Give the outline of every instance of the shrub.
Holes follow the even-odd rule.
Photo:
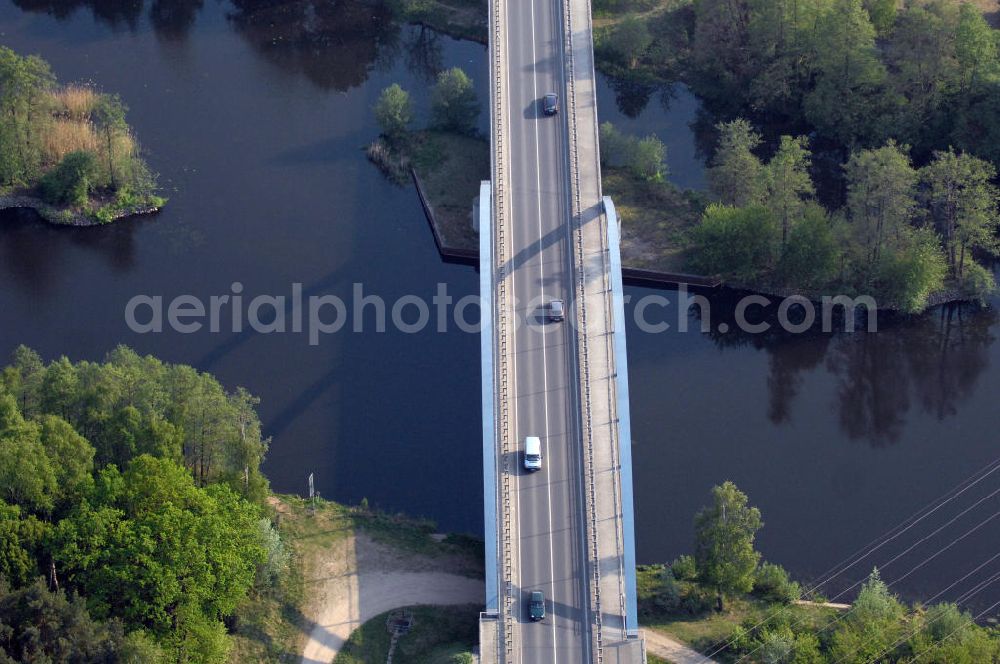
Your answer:
[[[778,266],[778,271],[781,282],[786,285],[809,290],[819,289],[827,285],[836,275],[838,264],[839,252],[830,222],[824,210],[818,205],[812,204],[806,207],[802,217],[791,229]]]
[[[676,611],[679,607],[681,603],[681,591],[672,573],[667,569],[663,569],[658,576],[658,583],[650,594],[648,600],[651,604],[653,609],[658,613],[671,613]]]
[[[724,279],[750,285],[773,268],[778,252],[779,231],[777,223],[772,213],[762,206],[735,207],[713,203],[705,212],[700,222],[692,231],[692,248],[690,259],[693,269],[704,275],[718,275]]]
[[[691,615],[700,615],[712,609],[716,606],[716,598],[714,594],[707,590],[703,589],[698,586],[692,585],[684,593],[680,603],[680,609]]]
[[[981,303],[985,303],[988,296],[996,290],[996,284],[992,273],[976,261],[967,261],[964,270],[964,277],[962,283],[962,292],[964,296],[970,299],[975,300]]]
[[[652,134],[641,139],[635,136],[623,134],[611,122],[603,122],[599,129],[600,159],[602,166],[626,167],[634,177],[660,182],[667,173],[666,162],[666,147],[658,137]]]
[[[772,602],[787,604],[799,599],[801,595],[801,589],[798,583],[791,580],[786,570],[779,565],[765,562],[756,571],[753,589],[753,594]]]
[[[878,266],[876,279],[879,297],[884,298],[909,313],[919,312],[925,308],[930,294],[943,288],[947,268],[946,261],[937,236],[930,229],[921,229],[914,232],[906,247],[900,250],[887,252],[881,259]]]
[[[674,578],[680,581],[692,581],[696,579],[697,575],[696,564],[694,558],[689,555],[681,555],[670,565],[670,569]]]
[[[47,202],[54,204],[65,204],[81,206],[87,203],[89,194],[97,168],[95,154],[85,151],[75,151],[67,154],[58,165],[43,177],[40,183],[42,197]]]

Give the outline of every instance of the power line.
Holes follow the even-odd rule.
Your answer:
[[[990,521],[1000,515],[1000,511],[998,511],[972,528],[919,563],[906,574],[890,583],[884,584],[888,587],[897,582],[939,555],[944,551],[974,532]],[[835,626],[843,620],[853,612],[854,606],[852,607],[836,618],[823,626],[824,630]],[[738,664],[762,648],[764,644],[761,644],[738,659],[735,664]],[[832,599],[837,599],[864,581],[857,583],[846,589]],[[793,623],[790,627],[794,628],[806,619],[803,617]]]
[[[940,640],[939,644],[949,639],[957,633],[972,624],[984,615],[998,606],[1000,606],[1000,601],[998,601],[972,618],[972,619],[965,622]],[[924,657],[927,653],[932,651],[932,649],[928,649],[910,661],[910,664],[914,664]]]
[[[952,583],[925,601],[925,604],[931,604],[936,599],[952,588],[968,578],[970,576],[975,573],[1000,556],[1000,551],[992,556],[987,560],[965,575],[956,581]]]
[[[875,552],[896,539],[952,501],[966,492],[1000,469],[1000,456],[956,485],[951,489],[919,509],[887,532],[877,537],[821,574],[820,579],[803,592],[811,594],[833,579],[850,569]],[[711,652],[701,654],[707,660],[731,645],[737,639],[731,638],[717,646],[710,646]],[[772,611],[749,630],[751,632],[772,619],[780,612],[786,611],[787,607],[783,606]]]
[[[874,664],[883,656],[894,650],[908,640],[912,638],[922,631],[942,618],[944,616],[940,615],[929,622],[906,634],[894,643],[878,653],[876,656],[866,662],[866,664]],[[980,592],[993,583],[1000,579],[1000,572],[996,572],[993,576],[979,584],[965,593],[956,600],[955,604],[966,601]],[[833,664],[839,664],[843,659],[839,659]]]

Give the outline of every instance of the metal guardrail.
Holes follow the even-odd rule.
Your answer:
[[[584,415],[581,419],[582,436],[584,443],[585,489],[585,509],[589,523],[588,551],[590,559],[591,573],[589,580],[592,607],[594,612],[594,627],[592,635],[594,660],[599,663],[603,662],[603,625],[600,581],[599,546],[596,501],[596,479],[594,465],[594,445],[589,354],[587,335],[587,316],[585,303],[586,289],[586,279],[584,261],[582,206],[579,167],[578,134],[575,58],[573,47],[572,15],[571,0],[564,0],[562,4],[564,17],[564,43],[568,93],[569,157],[572,215],[576,228],[577,313],[578,319],[579,367],[582,389]]]
[[[513,568],[513,532],[511,495],[509,385],[508,346],[510,331],[508,316],[506,210],[508,203],[506,195],[507,173],[505,167],[506,146],[503,125],[505,102],[503,47],[505,43],[505,25],[503,20],[504,0],[489,0],[492,36],[490,47],[492,104],[490,108],[492,137],[491,168],[493,187],[494,238],[493,267],[497,269],[495,316],[497,333],[495,364],[499,369],[497,391],[498,403],[496,423],[500,455],[502,460],[499,507],[502,532],[500,551],[504,597],[500,611],[503,625],[500,635],[506,660],[513,654],[513,622],[512,611],[514,599]]]

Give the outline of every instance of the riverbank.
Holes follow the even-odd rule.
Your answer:
[[[165,203],[165,199],[154,196],[149,197],[142,201],[123,205],[113,202],[91,208],[79,208],[50,205],[38,197],[25,194],[12,193],[0,196],[0,211],[10,209],[30,209],[37,213],[40,218],[52,224],[82,227],[102,225],[132,216],[153,214],[159,211]]]
[[[250,597],[237,609],[230,662],[261,661],[296,662],[331,662],[357,627],[388,610],[414,605],[474,604],[483,602],[482,543],[468,537],[436,535],[432,523],[399,515],[387,515],[360,507],[351,508],[319,499],[314,513],[306,500],[298,496],[274,495],[268,499],[280,537],[291,552],[289,571],[279,591],[272,595]]]
[[[489,178],[490,160],[489,143],[481,137],[446,131],[428,129],[409,132],[405,140],[396,145],[391,145],[383,138],[376,139],[367,150],[368,159],[391,179],[401,185],[412,179],[441,256],[450,260],[478,260],[478,234],[472,226],[473,207],[479,194],[480,181]]]
[[[644,629],[648,650],[676,663],[792,662],[864,664],[876,660],[901,664],[926,658],[930,661],[996,661],[1000,653],[1000,632],[994,624],[977,625],[972,615],[949,603],[909,606],[898,599],[874,571],[865,582],[853,604],[828,602],[821,598],[814,601],[772,598],[756,583],[753,591],[728,597],[725,610],[717,611],[712,605],[712,591],[693,579],[674,579],[670,566],[640,566],[638,573],[640,623]]]

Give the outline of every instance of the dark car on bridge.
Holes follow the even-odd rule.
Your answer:
[[[557,114],[559,109],[559,99],[557,94],[553,93],[548,93],[543,98],[543,111],[545,115],[549,116]]]
[[[536,590],[531,592],[529,602],[529,613],[531,621],[540,621],[544,619],[545,615],[545,601],[542,591]]]

